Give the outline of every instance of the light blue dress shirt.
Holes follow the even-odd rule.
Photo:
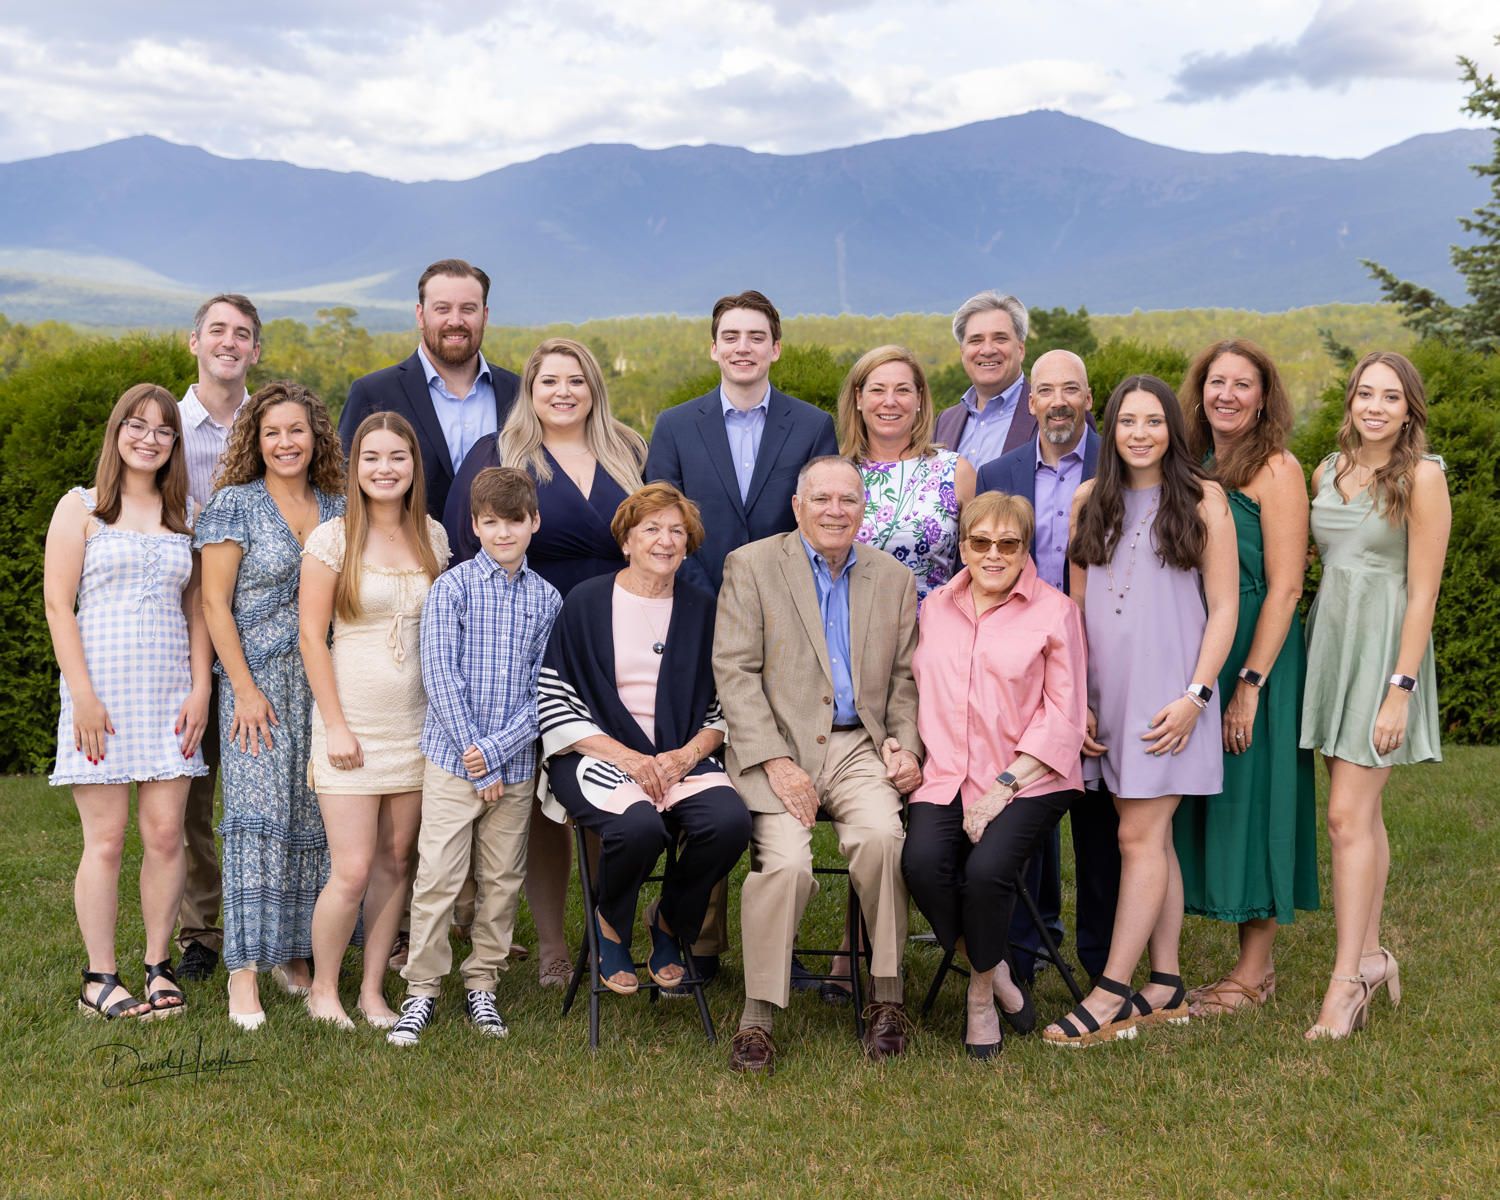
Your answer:
[[[480,438],[498,431],[495,396],[490,367],[481,353],[479,357],[479,369],[474,383],[467,395],[461,398],[451,392],[427,355],[424,347],[419,345],[417,351],[428,385],[429,393],[449,451],[451,468],[456,472],[469,451]]]
[[[805,537],[800,537],[812,568],[833,682],[835,725],[854,725],[860,723],[856,707],[851,673],[849,586],[850,572],[857,560],[856,551],[852,546],[842,571],[835,581],[825,558],[812,547]]]
[[[765,427],[771,389],[768,383],[765,395],[759,403],[747,411],[738,409],[724,394],[721,386],[720,394],[727,436],[742,503],[747,497]]]
[[[988,402],[981,411],[978,407],[976,390],[972,385],[960,400],[969,413],[955,450],[977,470],[985,464],[1001,456],[1018,404],[1025,376],[1019,376],[1011,386]]]
[[[1066,553],[1068,540],[1069,514],[1074,495],[1083,478],[1085,433],[1075,448],[1062,456],[1056,468],[1047,465],[1041,456],[1039,441],[1035,446],[1034,496],[1036,529],[1034,547],[1034,558],[1038,573],[1046,582],[1059,589],[1063,589],[1063,577],[1068,568]]]

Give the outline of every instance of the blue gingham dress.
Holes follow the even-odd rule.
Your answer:
[[[181,597],[192,576],[191,538],[177,533],[148,534],[112,528],[95,522],[85,545],[83,568],[77,595],[77,618],[92,686],[106,708],[115,732],[107,736],[103,761],[93,765],[74,745],[72,700],[65,680],[60,681],[61,702],[56,769],[48,780],[54,786],[140,782],[208,774],[200,751],[185,759],[173,725],[191,689],[188,630]],[[84,488],[74,489],[91,513],[96,505],[93,494]]]

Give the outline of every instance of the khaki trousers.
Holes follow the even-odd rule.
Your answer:
[[[209,768],[209,774],[191,779],[184,815],[185,885],[179,911],[177,945],[182,952],[195,941],[217,952],[222,950],[223,934],[220,919],[222,900],[222,880],[213,819],[215,794],[220,762],[219,676],[215,675],[212,682],[208,720],[202,741],[204,759]]]
[[[908,895],[900,866],[905,837],[900,818],[901,797],[886,775],[886,768],[866,731],[831,732],[823,773],[813,780],[822,810],[832,818],[840,850],[848,861],[851,882],[859,898],[869,933],[873,977],[899,979],[908,925]],[[785,1007],[789,1000],[791,950],[808,901],[818,890],[812,871],[811,831],[788,813],[752,813],[752,868],[742,887],[741,932],[747,998]]]
[[[436,997],[453,963],[448,931],[456,901],[473,865],[477,891],[471,933],[471,951],[459,968],[466,990],[495,991],[499,972],[505,969],[525,870],[527,836],[535,787],[532,779],[506,786],[499,800],[486,807],[471,783],[427,762],[424,775],[421,825],[418,836],[418,862],[410,911],[410,945],[407,962],[401,971],[410,995]]]

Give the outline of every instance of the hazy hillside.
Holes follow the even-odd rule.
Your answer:
[[[50,317],[97,324],[176,324],[200,294],[229,286],[251,292],[272,315],[307,317],[321,305],[353,303],[371,329],[406,326],[414,279],[426,261],[457,252],[494,274],[493,320],[520,323],[637,313],[700,313],[725,289],[761,285],[790,313],[945,311],[980,286],[1002,286],[1041,306],[1086,304],[1095,311],[1216,306],[1267,310],[1376,297],[1359,258],[1376,257],[1409,278],[1449,293],[1459,290],[1446,253],[1460,232],[1453,218],[1483,201],[1483,185],[1467,167],[1489,156],[1487,131],[1459,131],[1418,137],[1360,160],[1188,152],[1153,145],[1064,113],[1037,112],[944,131],[806,155],[777,156],[712,145],[651,151],[617,145],[585,146],[459,182],[408,183],[251,160],[228,160],[146,136],[0,167],[0,312],[28,322]]]

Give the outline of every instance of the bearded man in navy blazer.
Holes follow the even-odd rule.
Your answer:
[[[797,527],[791,501],[801,466],[814,457],[838,454],[832,416],[812,405],[778,391],[769,384],[769,371],[781,352],[781,318],[772,302],[757,290],[719,298],[712,310],[710,356],[720,369],[720,385],[713,391],[660,413],[656,418],[644,471],[645,480],[670,482],[699,506],[705,537],[698,551],[679,567],[680,577],[719,593],[726,555],[744,545]],[[710,980],[717,971],[719,956],[728,948],[726,884],[722,881],[713,891],[698,942],[691,949],[699,976]]]
[[[1022,370],[1030,319],[1026,306],[1015,297],[990,290],[972,296],[956,311],[951,328],[960,348],[962,365],[972,384],[957,403],[938,415],[933,441],[962,455],[975,469],[1033,440],[1037,426],[1029,410],[1029,384]]]
[[[1079,485],[1096,474],[1100,440],[1091,423],[1092,397],[1083,360],[1068,350],[1054,350],[1040,356],[1033,365],[1028,400],[1033,436],[1023,444],[983,466],[977,473],[976,492],[999,491],[1028,498],[1036,516],[1033,556],[1039,576],[1066,593],[1069,585],[1067,554],[1069,518],[1073,497]],[[1119,881],[1118,818],[1109,795],[1103,789],[1096,759],[1084,758],[1086,790],[1071,812],[1078,897],[1075,941],[1080,961],[1092,978],[1102,973],[1108,955]],[[1056,829],[1026,867],[1026,882],[1044,919],[1061,935],[1060,839]],[[1040,942],[1027,917],[1018,914],[1010,933],[1016,972],[1024,982],[1031,979]]]
[[[481,350],[488,315],[487,302],[490,280],[485,272],[458,258],[434,262],[419,278],[416,321],[422,339],[416,351],[404,361],[353,381],[338,426],[344,450],[348,456],[356,429],[367,415],[385,410],[399,413],[411,423],[418,438],[426,483],[426,510],[439,521],[457,469],[475,442],[503,426],[519,389],[519,376],[486,363]]]
[[[719,592],[724,558],[741,545],[796,528],[791,502],[800,468],[813,457],[837,454],[837,440],[830,414],[770,386],[768,372],[781,353],[781,320],[774,304],[758,290],[721,297],[712,310],[710,355],[720,368],[720,385],[711,392],[662,412],[656,419],[644,473],[646,480],[670,482],[699,506],[706,535],[701,548],[679,569],[682,577]]]

